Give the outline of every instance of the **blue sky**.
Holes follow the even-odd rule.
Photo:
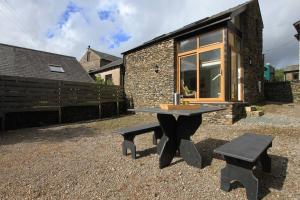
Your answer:
[[[18,0],[4,0],[0,2],[0,27],[1,35],[0,42],[42,50],[75,56],[79,59],[85,51],[88,45],[97,50],[113,54],[119,56],[123,52],[141,44],[157,36],[177,29],[185,25],[235,6],[247,0],[154,0],[152,1],[146,0],[62,0],[53,2],[49,0],[38,1],[36,0],[27,0],[25,4],[20,4]],[[298,44],[294,36],[296,33],[292,25],[295,21],[300,20],[300,5],[299,0],[259,0],[264,23],[264,46],[265,60],[280,68],[286,65],[294,64],[298,62]]]

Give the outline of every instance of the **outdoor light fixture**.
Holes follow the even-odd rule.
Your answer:
[[[158,73],[159,69],[158,65],[155,65],[155,72]]]

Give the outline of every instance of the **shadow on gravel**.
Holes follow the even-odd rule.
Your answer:
[[[154,147],[140,151],[138,151],[136,152],[137,156],[137,160],[139,158],[148,156],[152,154],[156,154],[157,152],[157,148],[155,147]]]
[[[265,197],[271,192],[269,188],[272,188],[276,190],[282,190],[286,177],[287,170],[288,164],[288,158],[280,156],[274,155],[268,155],[271,157],[272,161],[272,170],[270,174],[266,173],[261,170],[261,167],[257,167],[254,171],[255,176],[258,178],[260,187],[259,192],[259,199],[261,199]],[[231,189],[244,188],[242,184],[238,181],[234,181],[231,185]]]
[[[211,163],[213,158],[219,159],[223,159],[217,155],[213,153],[214,149],[215,149],[220,146],[224,144],[229,142],[230,141],[216,139],[210,138],[204,140],[199,142],[196,144],[195,145],[197,149],[201,155],[203,160],[203,168],[209,166]]]
[[[97,134],[99,134],[93,129],[88,127],[82,126],[78,127],[59,127],[43,128],[25,129],[21,131],[20,130],[16,131],[10,131],[2,133],[1,137],[0,138],[0,145],[10,145],[25,142],[25,143],[44,142],[62,142],[66,140],[69,140],[82,137],[92,137]]]

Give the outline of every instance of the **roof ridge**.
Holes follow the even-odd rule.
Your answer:
[[[104,54],[105,55],[114,57],[120,59],[121,57],[116,56],[112,54],[110,54],[96,50],[92,48],[89,49],[93,51],[96,53]]]
[[[77,58],[74,56],[72,56],[61,54],[50,52],[41,50],[26,48],[28,47],[22,47],[14,45],[2,43],[0,43],[0,45],[7,46],[9,47],[21,49],[33,51],[43,53],[55,55],[60,56],[68,57],[73,58]]]

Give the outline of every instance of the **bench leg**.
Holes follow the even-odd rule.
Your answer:
[[[245,187],[248,200],[257,200],[258,198],[258,194],[259,184],[258,180],[254,175],[252,169],[254,165],[255,164],[251,163],[240,161],[235,160],[235,165],[231,162],[228,163],[226,158],[226,163],[227,161],[226,167],[221,170],[221,189],[225,191],[229,191],[230,189],[230,185],[231,181],[236,180],[240,182]]]
[[[157,145],[157,140],[162,138],[163,133],[162,132],[160,129],[156,129],[154,130],[153,139],[153,145]]]
[[[263,151],[263,153],[260,157],[260,161],[262,166],[262,170],[265,172],[270,173],[271,171],[271,158],[268,156],[267,151],[266,149],[264,153]]]
[[[127,150],[129,149],[131,151],[131,155],[133,159],[136,159],[136,147],[133,141],[134,140],[134,136],[129,136],[131,137],[124,137],[124,140],[122,144],[122,151],[123,155],[127,156],[125,155],[127,155]]]

